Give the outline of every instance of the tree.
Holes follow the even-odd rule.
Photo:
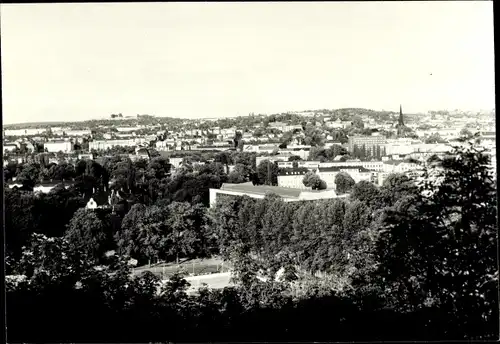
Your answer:
[[[242,134],[240,131],[236,131],[234,139],[233,138],[234,146],[235,148],[240,151],[243,151],[243,143],[244,145],[242,138]]]
[[[105,227],[103,221],[98,217],[94,211],[83,208],[76,211],[68,225],[65,237],[67,239],[70,249],[83,252],[89,257],[96,259],[100,258],[104,252],[107,238],[107,233],[105,233]]]
[[[451,335],[463,338],[478,338],[484,328],[497,328],[498,313],[497,300],[498,269],[496,263],[497,248],[496,243],[496,190],[488,167],[489,157],[476,147],[472,146],[463,148],[455,148],[454,154],[440,161],[439,166],[430,168],[426,171],[417,196],[409,196],[398,201],[386,213],[377,243],[377,258],[380,264],[375,274],[382,279],[381,283],[388,292],[387,298],[402,311],[429,308],[438,309],[455,330]]]
[[[141,259],[139,254],[140,250],[138,238],[139,233],[138,231],[138,227],[143,217],[146,210],[146,206],[142,204],[134,204],[122,220],[121,229],[116,232],[114,236],[117,248],[119,254]]]
[[[229,164],[233,163],[231,155],[227,152],[220,152],[214,157],[215,162],[225,165],[226,169],[226,174],[229,174]]]
[[[6,253],[17,259],[21,253],[22,249],[28,242],[37,225],[36,217],[34,213],[35,204],[35,200],[32,193],[16,190],[12,190],[7,188],[4,195],[5,207],[4,211],[5,221],[5,229]]]
[[[379,198],[379,191],[377,187],[373,183],[366,181],[360,181],[353,186],[351,193],[351,198],[365,203],[370,206],[375,205]]]
[[[349,192],[355,184],[354,180],[348,173],[344,172],[340,172],[335,176],[335,180],[336,190],[338,194],[343,194]]]
[[[273,163],[268,160],[263,160],[257,168],[257,171],[259,184],[270,185],[278,185],[278,172],[279,168],[276,162]]]
[[[208,243],[209,239],[206,234],[207,230],[207,219],[205,216],[204,208],[200,205],[191,206],[189,203],[174,202],[168,206],[168,212],[170,215],[167,221],[167,225],[169,228],[169,232],[167,236],[168,246],[166,254],[169,256],[174,256],[178,264],[180,255],[190,257],[202,256],[208,253]]]
[[[407,196],[416,196],[418,193],[418,189],[416,186],[414,181],[404,174],[400,173],[393,173],[388,175],[380,189],[380,196],[381,200],[384,204],[388,206],[392,206],[396,202],[401,199]]]
[[[244,175],[241,175],[238,171],[234,170],[235,171],[230,172],[227,178],[227,182],[230,183],[236,184],[248,182]]]
[[[327,154],[325,149],[320,147],[311,147],[309,154],[309,160],[319,160],[320,162],[324,162],[328,160]]]
[[[311,172],[307,172],[304,176],[303,181],[304,186],[309,187],[310,187],[314,190],[317,190],[326,189],[326,183],[316,174],[310,171]]]
[[[364,124],[360,116],[355,116],[352,121],[352,125],[356,128],[362,129],[364,128]]]
[[[474,136],[471,131],[470,132],[467,128],[464,128],[460,131],[459,135],[464,138],[467,139],[469,139],[473,137]]]
[[[61,181],[64,180],[69,180],[75,177],[76,173],[74,165],[65,162],[61,164],[55,164],[50,167],[49,171],[49,175],[50,179]]]
[[[166,252],[170,249],[171,243],[168,242],[168,235],[170,231],[167,224],[168,216],[168,208],[160,207],[154,205],[150,207],[147,207],[141,220],[138,225],[138,237],[137,237],[140,254],[148,260],[148,264],[150,264],[152,259],[157,260],[167,258]]]
[[[443,139],[441,137],[438,133],[435,133],[429,136],[430,137],[425,138],[424,142],[427,144],[444,143],[446,143],[447,142]]]
[[[32,190],[35,185],[39,183],[40,171],[40,167],[38,164],[32,163],[28,163],[23,166],[21,171],[16,179],[24,186],[22,187],[28,190]]]
[[[324,139],[322,130],[314,126],[307,126],[304,135],[305,135],[304,142],[306,145],[317,146],[315,147],[320,147],[324,145]]]
[[[290,156],[288,160],[289,161],[291,162],[296,161],[300,161],[303,159],[299,156]]]

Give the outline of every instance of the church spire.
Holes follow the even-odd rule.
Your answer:
[[[402,110],[402,106],[400,103],[400,112],[398,124],[400,126],[404,126],[403,115]]]

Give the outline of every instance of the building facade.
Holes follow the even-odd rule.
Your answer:
[[[376,153],[377,146],[383,146],[386,142],[385,136],[377,135],[379,136],[352,136],[348,138],[348,148],[349,152],[353,153],[356,147],[360,148],[365,147],[367,151],[371,153],[371,155],[375,155]]]
[[[45,149],[49,152],[58,152],[62,151],[64,153],[68,153],[72,151],[73,151],[73,145],[71,142],[67,141],[54,141],[52,142],[45,142],[44,145],[44,149]]]
[[[233,184],[225,183],[218,189],[210,189],[210,207],[214,207],[217,203],[218,196],[248,196],[252,198],[261,199],[265,198],[266,195],[270,193],[275,194],[282,198],[284,202],[310,201],[324,199],[332,199],[338,197],[334,190],[311,191],[307,190],[287,188],[283,188],[274,186],[265,186],[263,185],[255,186],[250,183]]]

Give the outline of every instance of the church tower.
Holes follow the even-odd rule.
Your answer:
[[[404,137],[405,135],[405,128],[403,114],[402,110],[402,106],[400,103],[400,112],[397,126],[397,136],[400,137]]]
[[[402,111],[402,107],[400,103],[400,113],[398,123],[399,126],[404,126],[403,115]]]

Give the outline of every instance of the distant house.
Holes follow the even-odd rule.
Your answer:
[[[267,157],[266,156],[260,157],[256,157],[256,166],[259,166],[262,161],[268,160],[272,163],[280,161],[287,162],[291,156],[294,156],[291,154],[278,154],[280,155],[276,155]]]
[[[371,182],[376,172],[367,169],[361,166],[338,166],[334,167],[318,167],[318,174],[321,179],[324,180],[328,188],[332,188],[336,189],[335,177],[342,172],[349,174],[354,180],[357,183],[361,181],[366,181]]]
[[[88,193],[87,197],[89,197],[86,207],[88,209],[94,209],[98,208],[100,209],[105,208],[109,208],[111,207],[110,200],[110,191],[104,190],[96,190],[95,187],[90,195]]]
[[[96,209],[98,206],[94,199],[92,198],[91,197],[86,206],[87,209]]]
[[[83,159],[90,160],[94,160],[94,155],[91,153],[87,154],[79,154],[78,157],[79,160],[85,160]]]

